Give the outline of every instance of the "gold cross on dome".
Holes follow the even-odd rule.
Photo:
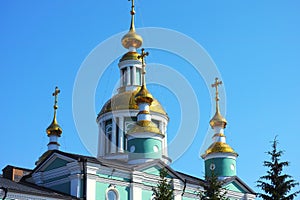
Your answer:
[[[220,84],[221,86],[222,82],[223,81],[217,81],[219,80],[216,76],[215,81],[211,86],[215,88],[216,88],[216,95],[215,100],[218,101],[219,101],[219,95],[218,88]]]
[[[60,91],[56,85],[54,93],[51,95],[55,97],[54,106],[55,111],[58,107],[57,105],[58,99],[58,95],[60,92]]]
[[[145,57],[149,55],[149,52],[145,52],[145,49],[143,48],[140,50],[142,51],[141,55],[138,56],[138,59],[142,59],[142,64],[144,67],[145,63]]]

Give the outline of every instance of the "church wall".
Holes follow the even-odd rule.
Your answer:
[[[107,192],[110,190],[116,191],[119,196],[121,200],[129,200],[130,198],[130,192],[129,194],[130,188],[125,186],[112,185],[108,183],[98,182],[96,182],[96,200],[102,200],[106,199]]]
[[[205,173],[206,175],[210,175],[212,174],[212,170],[217,176],[235,176],[236,174],[236,165],[235,167],[236,162],[234,159],[230,158],[212,158],[214,159],[209,159],[205,161]]]

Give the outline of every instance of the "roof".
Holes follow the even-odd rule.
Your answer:
[[[129,109],[138,110],[138,106],[135,100],[135,95],[138,93],[139,89],[139,87],[137,90],[133,91],[126,91],[115,95],[105,103],[100,112],[98,115],[98,117],[108,112],[120,110],[127,110]],[[167,113],[159,102],[159,101],[154,98],[153,101],[150,106],[150,111],[153,112],[159,113],[163,115],[167,115]]]
[[[28,183],[20,182],[15,182],[11,180],[1,177],[0,178],[0,183],[1,187],[6,188],[8,193],[11,192],[26,194],[35,195],[39,196],[55,198],[68,200],[69,199],[78,199],[78,198],[52,191],[52,190],[42,187]]]

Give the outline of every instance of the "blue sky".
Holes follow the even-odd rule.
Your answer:
[[[286,151],[283,160],[291,161],[291,166],[285,170],[300,182],[300,166],[298,145],[300,138],[297,128],[300,121],[299,89],[300,43],[300,17],[298,1],[240,1],[236,0],[226,1],[203,1],[193,0],[188,2],[178,1],[142,1],[136,0],[136,27],[158,27],[171,29],[182,33],[192,38],[206,50],[217,66],[226,90],[226,117],[228,125],[225,131],[227,141],[239,154],[237,161],[237,173],[244,181],[255,190],[255,181],[267,170],[261,166],[264,159],[269,159],[264,152],[270,149],[270,141],[277,135],[280,142],[280,147]],[[129,26],[129,15],[130,3],[126,1],[47,1],[0,1],[0,51],[1,55],[0,66],[0,82],[2,113],[0,119],[2,129],[0,151],[1,158],[0,165],[1,169],[8,164],[30,168],[34,168],[34,163],[47,148],[48,139],[45,130],[52,120],[53,99],[51,95],[56,85],[61,89],[59,100],[58,120],[64,131],[60,139],[61,150],[88,155],[89,153],[81,142],[74,123],[72,109],[72,92],[77,73],[83,61],[95,47],[108,38],[123,31],[127,31]],[[212,114],[211,101],[207,84],[201,77],[195,78],[188,76],[194,72],[183,59],[158,50],[150,51],[147,62],[160,63],[172,67],[184,76],[194,88],[199,102],[200,116],[199,128],[192,144],[184,154],[172,164],[175,170],[186,172],[199,177],[203,177],[203,162],[199,156],[199,152],[208,129],[208,123]],[[173,91],[153,85],[150,89],[155,97],[160,100],[169,114],[171,120],[168,128],[170,139],[174,138],[180,121],[178,105],[188,103],[179,101]],[[107,69],[97,88],[95,96],[95,118],[104,103],[109,97],[119,75],[117,66],[115,61]],[[192,124],[195,116],[189,116]]]

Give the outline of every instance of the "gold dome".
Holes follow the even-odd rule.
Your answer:
[[[98,115],[99,116],[100,116],[108,112],[119,110],[126,110],[131,109],[138,110],[138,106],[135,100],[135,95],[138,93],[139,89],[139,87],[137,90],[133,91],[126,91],[115,95],[109,100],[105,103],[102,109]],[[160,103],[159,102],[159,101],[154,98],[153,97],[153,101],[151,105],[150,106],[150,111],[153,112],[159,113],[167,116],[167,114]]]
[[[127,134],[142,133],[149,132],[158,134],[162,135],[162,134],[158,127],[151,121],[138,121],[136,125],[127,132]]]
[[[124,54],[120,60],[120,62],[127,60],[140,60],[141,62],[141,58],[139,58],[140,55],[136,52],[126,52],[128,53]]]
[[[51,135],[56,135],[60,137],[62,132],[62,129],[57,122],[56,117],[56,115],[55,115],[53,120],[52,122],[46,130],[46,132],[48,136]]]
[[[222,126],[224,129],[226,126],[227,122],[225,118],[221,115],[218,109],[217,110],[214,116],[210,121],[210,124],[212,128],[216,126]]]
[[[151,104],[153,100],[153,96],[152,95],[147,89],[145,85],[142,85],[142,86],[139,91],[135,96],[135,100],[137,103],[138,104],[140,102],[145,102]]]
[[[231,153],[235,155],[235,156],[239,156],[238,155],[227,143],[221,142],[214,142],[214,143],[210,145],[210,146],[201,157],[203,158],[210,154],[215,153]]]
[[[122,46],[123,44],[124,48],[129,49],[131,47],[137,48],[141,47],[141,46],[143,42],[143,40],[141,36],[137,34],[136,33],[134,29],[130,29],[130,31],[125,35],[123,37],[121,41],[122,41]]]

